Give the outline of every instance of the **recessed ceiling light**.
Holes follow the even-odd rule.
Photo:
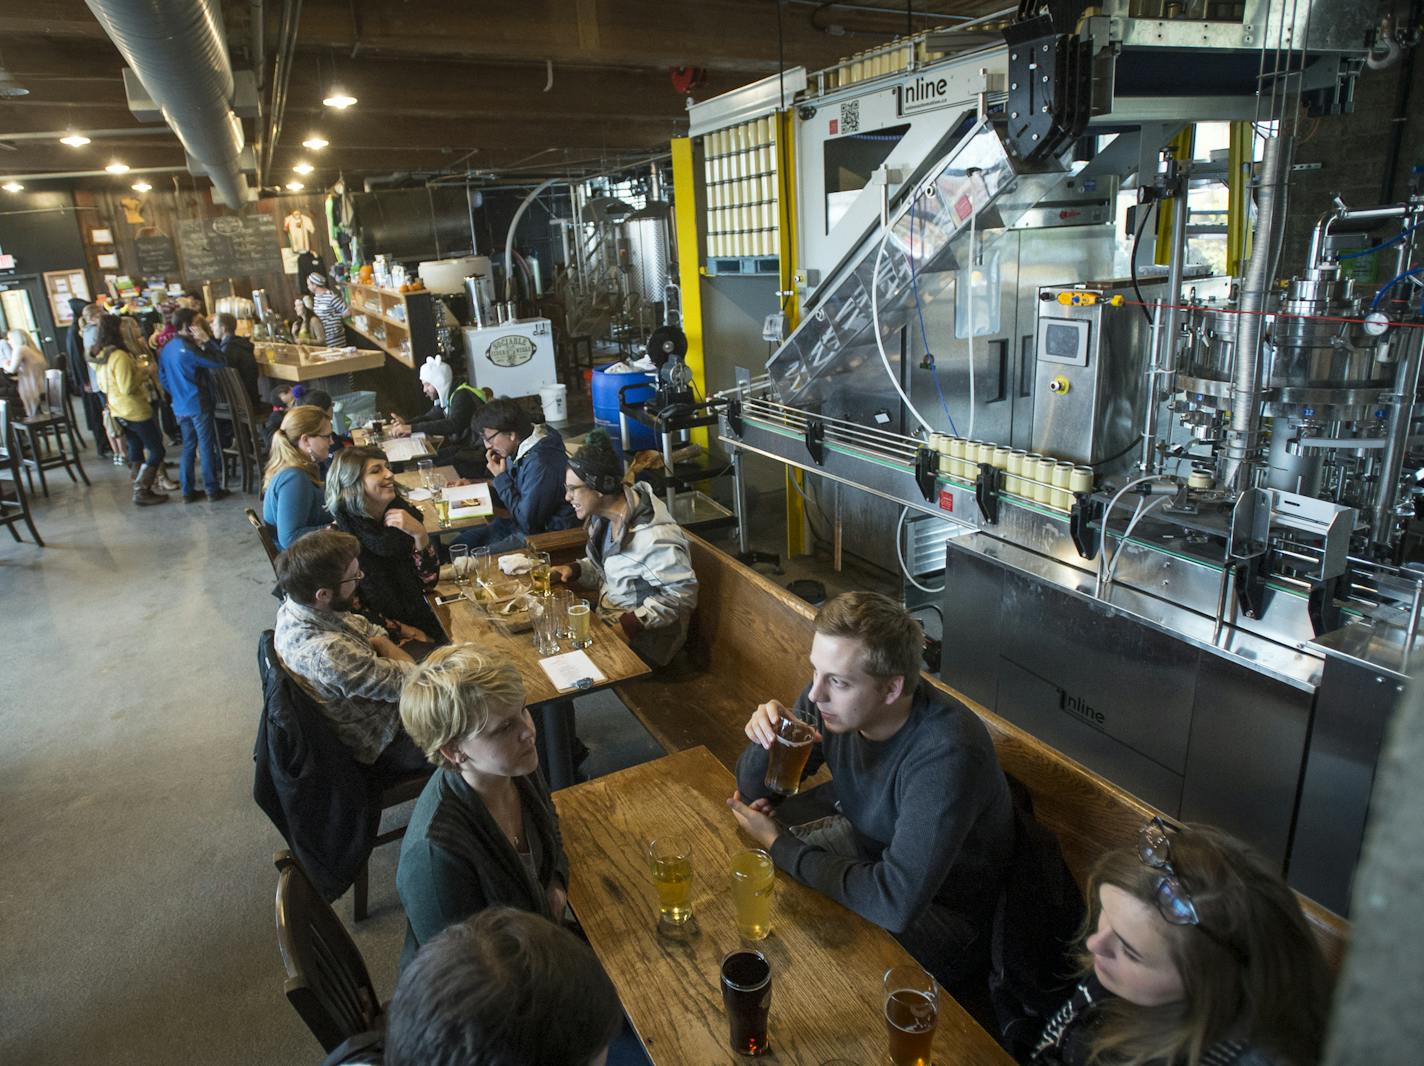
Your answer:
[[[320,150],[328,146],[329,142],[318,134],[313,134],[306,139],[302,143],[305,148],[315,151]]]
[[[134,191],[145,192],[151,191],[152,187],[147,181],[141,181],[134,183],[131,187]]]
[[[105,167],[106,171],[112,174],[122,174],[127,173],[130,169],[129,165],[116,161],[109,164]]]
[[[14,193],[24,190],[24,185],[18,182],[12,181],[4,184],[1,188],[8,192]]]
[[[305,175],[312,173],[315,168],[310,163],[303,161],[293,166],[293,171],[298,174]]]
[[[305,186],[302,182],[293,180],[286,183],[285,188],[289,191],[298,192],[303,190]]]
[[[324,105],[330,107],[337,109],[345,109],[354,105],[358,102],[356,98],[339,89],[333,89],[331,93],[323,101]]]
[[[60,143],[73,147],[80,147],[91,143],[91,139],[81,134],[75,133],[66,136],[60,139]]]

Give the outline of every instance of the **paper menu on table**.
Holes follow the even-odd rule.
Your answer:
[[[390,462],[403,462],[428,455],[430,450],[424,433],[416,433],[409,437],[383,441],[379,446]]]
[[[452,519],[492,515],[493,511],[492,498],[488,482],[464,486],[448,487],[443,491],[443,496],[450,504],[450,515]]]
[[[585,652],[581,649],[540,659],[540,664],[558,691],[574,690],[579,687],[578,682],[585,679],[594,684],[604,681],[605,677]]]

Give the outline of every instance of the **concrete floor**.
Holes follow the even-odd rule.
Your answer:
[[[0,598],[7,638],[0,646],[0,727],[7,742],[0,751],[0,893],[6,978],[0,990],[0,1063],[69,1064],[313,1063],[320,1048],[286,1003],[274,933],[272,855],[284,842],[251,799],[252,749],[262,696],[254,657],[258,635],[274,621],[271,569],[242,513],[255,497],[137,509],[130,504],[127,471],[89,459],[92,488],[60,482],[34,507],[46,549],[0,537]],[[353,932],[383,999],[392,991],[405,924],[393,884],[398,846],[386,846],[371,861],[371,916]],[[593,752],[585,769],[596,775],[652,758],[660,752],[612,693],[578,700],[579,731]],[[853,567],[835,576],[822,558],[788,561],[779,582],[817,575],[834,591],[851,587],[886,587],[886,575]],[[756,546],[782,551],[781,508],[763,507]],[[351,926],[349,897],[336,910]]]
[[[0,1062],[36,1066],[70,1064],[313,1063],[322,1056],[318,1045],[285,1001],[274,931],[272,855],[284,842],[252,800],[252,748],[262,700],[255,653],[258,634],[273,623],[272,573],[242,512],[254,499],[137,509],[130,504],[126,471],[90,460],[91,489],[62,482],[35,508],[45,549],[0,538],[0,598],[7,638],[0,646],[0,727],[6,742],[0,750],[0,894],[6,979],[0,983]],[[393,885],[398,846],[386,846],[372,858],[372,914],[354,932],[383,999],[393,988],[405,923]],[[659,754],[651,741],[611,694],[579,700],[580,729],[593,751],[587,768],[600,774]],[[349,897],[336,905],[350,926]]]

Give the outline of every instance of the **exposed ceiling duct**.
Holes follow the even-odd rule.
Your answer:
[[[237,91],[218,1],[214,0],[85,0],[88,5],[191,158],[197,162],[212,182],[216,199],[234,209],[253,197],[241,172],[245,140],[242,123],[233,106]]]

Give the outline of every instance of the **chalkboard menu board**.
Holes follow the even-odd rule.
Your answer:
[[[135,245],[137,264],[137,273],[142,276],[158,276],[179,275],[180,271],[177,255],[172,239],[165,235],[157,234],[135,237]]]
[[[184,220],[179,223],[179,238],[186,266],[185,277],[195,280],[241,277],[282,272],[282,261],[275,220],[271,215],[259,213],[242,217],[231,216]]]

